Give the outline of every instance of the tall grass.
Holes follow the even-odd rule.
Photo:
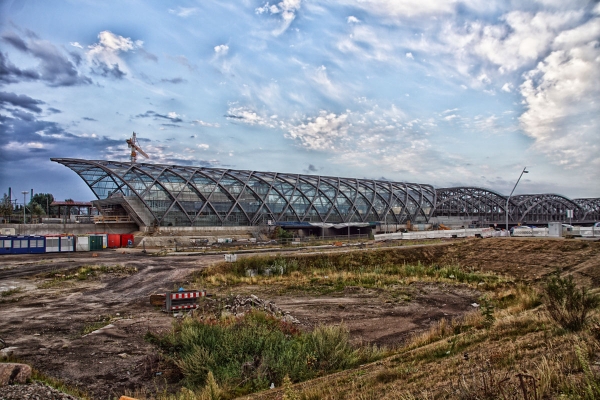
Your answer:
[[[482,290],[496,287],[503,279],[497,275],[471,270],[454,265],[444,266],[424,264],[417,260],[409,262],[404,258],[397,255],[397,250],[384,250],[362,253],[332,254],[311,255],[288,257],[273,257],[261,256],[242,258],[233,263],[223,263],[202,271],[196,280],[199,285],[210,286],[245,284],[271,284],[275,283],[285,286],[289,289],[310,287],[314,290],[322,292],[339,291],[348,286],[379,287],[410,283],[414,281],[440,281],[465,283],[475,285],[483,285]]]
[[[384,351],[374,351],[373,347],[360,348],[350,344],[348,330],[343,326],[321,326],[308,333],[302,332],[292,325],[257,310],[238,318],[215,319],[202,321],[190,318],[184,320],[178,324],[172,333],[162,337],[150,336],[150,340],[156,341],[182,371],[185,377],[186,384],[193,388],[198,388],[206,384],[208,374],[212,373],[220,387],[232,394],[240,395],[268,388],[271,383],[280,386],[286,374],[294,382],[302,381],[331,372],[353,367],[363,362],[370,361],[384,355]]]

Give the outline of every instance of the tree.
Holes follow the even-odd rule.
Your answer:
[[[53,194],[48,193],[36,193],[32,198],[30,202],[30,208],[33,209],[37,203],[44,210],[49,214],[57,213],[56,207],[50,207],[50,205],[54,200]]]
[[[9,220],[13,212],[13,207],[12,203],[10,199],[6,193],[4,193],[2,200],[0,203],[0,214],[6,219],[4,220]]]
[[[34,215],[39,218],[41,215],[45,215],[46,214],[43,207],[40,205],[36,203],[32,203],[31,207],[30,205],[31,214]]]

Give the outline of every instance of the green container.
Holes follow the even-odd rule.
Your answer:
[[[90,247],[90,251],[102,250],[103,248],[103,240],[102,236],[98,235],[90,235],[89,237]]]

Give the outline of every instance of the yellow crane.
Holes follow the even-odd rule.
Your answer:
[[[134,131],[133,134],[131,138],[126,140],[126,142],[131,150],[131,163],[135,163],[137,159],[137,152],[146,158],[150,158],[149,157],[140,147],[137,140],[136,134]]]

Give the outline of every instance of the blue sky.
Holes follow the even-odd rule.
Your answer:
[[[532,172],[523,177],[515,193],[557,193],[571,198],[600,197],[600,6],[597,2],[552,0],[526,1],[343,0],[333,1],[285,0],[281,2],[250,1],[177,1],[5,0],[0,2],[0,192],[30,190],[53,193],[58,199],[92,200],[93,194],[76,174],[63,166],[49,161],[50,156],[128,161],[127,140],[135,130],[150,162],[392,180],[432,184],[437,187],[478,186],[509,194],[524,165]]]

